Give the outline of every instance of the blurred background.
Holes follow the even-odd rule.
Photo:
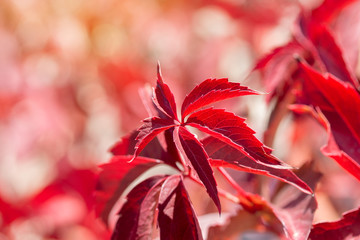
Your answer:
[[[163,77],[173,90],[179,103],[188,91],[205,79],[227,77],[230,81],[239,82],[258,90],[264,90],[257,74],[249,75],[257,59],[289,41],[293,24],[301,8],[310,9],[318,5],[321,1],[303,0],[197,0],[193,1],[137,0],[20,0],[2,0],[0,7],[0,239],[105,239],[109,237],[109,233],[101,222],[96,219],[92,210],[91,194],[94,187],[97,164],[106,162],[110,155],[107,151],[121,136],[138,127],[147,114],[138,93],[139,88],[156,83],[156,62],[161,62]],[[257,131],[260,138],[266,127],[267,113],[264,96],[246,98],[234,106],[236,111],[247,117],[250,126]]]

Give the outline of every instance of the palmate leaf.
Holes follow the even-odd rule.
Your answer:
[[[215,102],[235,97],[246,95],[255,95],[260,93],[248,88],[249,87],[242,86],[238,83],[229,82],[228,79],[222,78],[224,79],[208,79],[203,82],[194,88],[186,97],[183,102],[181,110],[182,116],[182,121],[184,121],[185,117],[189,114],[200,108],[204,107]]]
[[[318,108],[328,121],[331,132],[328,145],[324,150],[326,154],[333,158],[344,168],[360,180],[360,124],[359,120],[360,112],[360,94],[349,84],[341,81],[329,74],[324,75],[319,73],[306,64],[299,63],[300,70],[302,71],[304,81],[301,102]]]
[[[180,127],[175,128],[174,135],[175,142],[178,148],[189,161],[199,177],[201,181],[204,185],[209,195],[214,202],[218,209],[220,214],[221,210],[220,201],[218,196],[217,185],[213,173],[212,169],[209,163],[209,158],[202,145],[200,141],[196,139],[194,135],[188,131],[185,127],[180,126]]]
[[[336,239],[349,240],[356,239],[360,239],[360,208],[357,209],[353,210],[343,214],[343,216],[340,220],[332,222],[326,222],[315,224],[312,229],[308,240],[317,240]]]
[[[312,193],[311,188],[294,174],[291,170],[285,169],[280,169],[274,168],[257,163],[250,159],[235,148],[224,143],[216,138],[210,136],[202,140],[205,149],[211,158],[210,162],[213,167],[225,167],[232,168],[237,170],[244,171],[256,174],[259,174],[275,178],[292,185],[296,187],[300,190],[307,194]]]
[[[271,154],[271,150],[262,144],[254,135],[255,132],[247,126],[244,119],[222,109],[211,109],[200,110],[190,115],[186,123],[188,125],[196,128],[216,138],[237,149],[246,156],[257,163],[281,169],[290,167]]]
[[[271,99],[274,95],[278,95],[283,93],[282,87],[286,81],[290,86],[296,78],[296,72],[297,68],[294,61],[294,57],[303,59],[323,72],[329,72],[345,81],[352,83],[355,87],[359,89],[360,85],[354,74],[353,67],[355,65],[354,54],[359,50],[358,38],[360,32],[359,23],[356,19],[352,18],[346,22],[347,25],[336,26],[344,32],[350,41],[341,41],[350,43],[341,48],[337,38],[338,36],[332,31],[330,23],[337,22],[336,16],[347,6],[357,1],[354,0],[337,1],[335,0],[326,0],[317,8],[310,12],[303,11],[300,15],[295,27],[293,35],[293,40],[289,43],[276,49],[271,53],[258,61],[254,70],[261,70],[264,74],[264,82],[267,91],[271,93]],[[352,28],[346,27],[350,25],[355,27]],[[355,55],[356,60],[359,55]],[[352,58],[352,62],[347,60]],[[350,28],[351,33],[347,32]],[[354,38],[354,34],[358,35]]]

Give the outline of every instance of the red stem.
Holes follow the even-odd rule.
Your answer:
[[[243,195],[239,194],[239,196],[236,196],[223,189],[219,187],[217,187],[219,195],[237,204],[240,204],[243,208],[251,211],[254,207],[254,205],[248,197],[245,191],[239,186],[237,187],[244,193]],[[203,183],[194,177],[190,175],[186,175],[186,177],[188,177],[196,183],[204,187]]]
[[[246,192],[242,189],[232,177],[227,172],[223,167],[218,167],[217,169],[234,189],[237,191],[238,195],[245,197],[247,196]]]

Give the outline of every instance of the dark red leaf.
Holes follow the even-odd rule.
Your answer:
[[[291,170],[285,169],[278,169],[269,167],[255,162],[247,157],[242,153],[238,150],[211,136],[202,140],[203,145],[209,156],[212,160],[210,162],[213,167],[227,167],[242,171],[251,172],[249,173],[259,174],[275,178],[292,185],[296,187],[302,191],[308,194],[312,192],[311,188],[294,174]]]
[[[254,135],[255,132],[247,126],[244,119],[222,109],[204,109],[196,112],[190,115],[186,123],[186,124],[199,129],[204,132],[209,134],[237,149],[249,158],[258,163],[261,164],[270,166],[274,168],[290,168],[285,164],[271,154],[271,150],[262,144]]]
[[[109,214],[112,209],[119,198],[127,187],[137,178],[143,173],[147,170],[156,165],[162,162],[161,161],[149,158],[138,157],[133,161],[129,163],[128,161],[133,157],[129,155],[127,156],[117,156],[113,157],[111,162],[102,165],[99,167],[103,170],[99,173],[98,182],[96,187],[95,198],[97,203],[96,208],[96,212],[98,216],[101,216],[102,220],[106,223],[108,223]]]
[[[154,224],[154,220],[155,210],[157,206],[158,199],[162,185],[166,178],[165,176],[154,176],[145,180],[136,186],[131,190],[127,196],[127,200],[120,210],[118,219],[111,240],[119,240],[126,239],[130,240],[134,239],[152,239],[152,232]]]
[[[342,82],[333,76],[328,74],[322,75],[304,63],[299,63],[300,69],[302,71],[304,80],[303,87],[303,95],[301,101],[306,104],[314,106],[320,109],[330,124],[330,128],[337,146],[351,158],[357,163],[351,165],[357,169],[351,169],[346,167],[347,163],[341,164],[345,169],[354,174],[354,170],[359,173],[360,163],[360,124],[359,120],[360,112],[360,95],[350,84]],[[360,179],[360,176],[356,175],[354,176]],[[334,151],[340,153],[335,148]],[[329,148],[327,148],[327,152],[329,152]]]
[[[250,89],[237,83],[228,82],[228,79],[222,78],[224,79],[208,79],[203,82],[194,88],[186,97],[182,105],[182,120],[184,121],[185,117],[189,114],[200,108],[204,107],[215,102],[239,96],[259,94],[260,93]]]
[[[174,121],[171,119],[164,119],[157,117],[152,117],[154,118],[150,118],[143,120],[144,124],[138,129],[139,133],[137,137],[136,138],[137,142],[135,148],[134,156],[133,159],[137,157],[149,142],[160,133],[174,126],[175,126]]]
[[[315,224],[312,229],[309,238],[311,240],[317,240],[338,239],[345,240],[360,239],[360,208],[347,212],[343,216],[340,220],[332,222],[326,222]]]
[[[177,145],[177,147],[189,161],[195,170],[201,181],[204,185],[209,195],[214,202],[218,209],[220,214],[221,210],[220,201],[218,196],[217,185],[213,173],[211,166],[209,164],[209,158],[203,147],[201,142],[191,133],[184,127],[180,126],[181,127],[175,128],[174,135],[175,142]]]
[[[160,239],[169,239],[173,240],[178,239],[190,239],[198,240],[202,239],[201,230],[195,213],[187,192],[181,178],[178,174],[170,177],[164,182],[159,201],[159,212],[158,219],[160,231]]]
[[[127,196],[127,201],[120,210],[118,220],[111,240],[126,239],[152,239],[156,236],[154,232],[155,221],[157,220],[160,230],[161,239],[202,239],[201,232],[197,219],[184,186],[180,175],[175,175],[171,176],[154,176],[142,182],[132,189]]]
[[[157,75],[158,79],[157,80],[157,86],[154,90],[154,93],[153,100],[156,106],[165,114],[169,117],[173,119],[178,120],[176,106],[175,100],[173,95],[169,87],[163,82],[161,74],[160,66],[158,63],[158,70]]]

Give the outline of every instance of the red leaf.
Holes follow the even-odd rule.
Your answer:
[[[158,63],[158,71],[157,73],[158,77],[157,82],[157,86],[154,90],[154,93],[153,100],[155,104],[159,109],[160,110],[169,117],[173,119],[178,120],[176,106],[175,100],[173,95],[169,87],[163,82],[161,74],[160,66]]]
[[[258,163],[276,168],[290,168],[285,164],[271,154],[271,150],[262,144],[254,135],[255,132],[247,126],[244,119],[222,109],[204,109],[196,112],[190,115],[186,123],[186,124],[199,129],[204,132],[207,133],[216,138],[235,148],[249,158]]]
[[[184,127],[180,126],[181,127],[175,128],[174,135],[175,142],[178,148],[189,161],[195,170],[201,181],[204,185],[209,195],[212,199],[217,207],[220,214],[221,210],[220,201],[218,196],[217,185],[213,173],[212,169],[209,163],[209,159],[207,154],[204,149],[201,142],[195,138],[195,136],[191,133]]]
[[[160,230],[161,239],[202,239],[201,232],[197,219],[184,186],[180,175],[175,175],[171,176],[154,176],[145,180],[132,189],[127,196],[127,202],[124,204],[119,213],[119,217],[111,240],[126,239],[153,239],[155,222],[157,219]],[[158,218],[156,213],[158,208]]]
[[[112,158],[112,162],[104,164],[100,166],[102,170],[99,175],[97,184],[96,189],[95,196],[97,204],[96,207],[96,211],[97,215],[101,217],[104,222],[107,223],[110,212],[119,198],[127,187],[140,175],[150,168],[162,162],[149,158],[139,157],[134,161],[128,162],[132,156],[116,156]]]
[[[247,230],[250,230],[261,222],[269,231],[273,231],[281,237],[281,239],[298,240],[306,239],[310,231],[314,214],[317,206],[314,196],[299,191],[295,188],[285,185],[276,196],[275,200],[271,203],[266,201],[260,196],[256,194],[246,193],[246,197],[247,203],[245,207],[240,203],[247,212],[251,213],[251,216],[247,216],[244,220],[244,212],[238,211],[237,215],[231,216],[220,226],[211,227],[209,230],[209,238],[214,239],[221,239],[210,235],[215,234],[219,234],[225,239],[233,237]],[[314,172],[308,165],[301,169],[299,174],[311,187],[313,190],[321,175],[320,173]],[[237,228],[235,224],[245,220],[250,222],[247,222]],[[223,231],[227,229],[227,233]]]
[[[139,133],[135,140],[139,141],[136,143],[134,155],[133,159],[137,157],[147,144],[157,135],[162,132],[174,126],[176,126],[175,125],[172,119],[164,119],[157,117],[152,117],[154,118],[150,118],[143,120],[144,124],[138,129]]]
[[[140,133],[137,131],[135,131],[123,137],[110,148],[110,152],[114,155],[133,155],[136,142],[136,136]]]
[[[159,142],[158,138],[155,137],[146,145],[139,155],[139,156],[151,158],[160,160],[169,165],[177,169],[178,169],[176,162],[180,162],[179,157],[177,152],[174,148],[174,142],[169,139],[165,137],[166,141],[166,152],[163,146]],[[133,155],[135,150],[136,137],[140,132],[136,131],[124,137],[113,146],[110,150],[113,155]],[[169,135],[173,132],[167,133],[170,129],[165,131],[165,136]]]
[[[315,240],[338,239],[345,240],[360,239],[360,207],[358,209],[345,213],[341,219],[337,221],[333,222],[327,222],[315,224],[312,229],[309,238],[311,240]]]
[[[238,83],[232,83],[227,81],[229,80],[224,78],[222,79],[208,79],[203,82],[194,88],[186,97],[182,105],[182,120],[184,121],[185,117],[189,114],[200,108],[204,107],[212,103],[223,100],[239,96],[259,94],[260,93],[250,89],[248,87],[242,86]]]
[[[286,235],[286,239],[297,240],[301,240],[306,239],[310,232],[311,227],[314,216],[314,213],[317,208],[317,204],[316,200],[313,195],[306,194],[288,186],[285,186],[276,197],[271,205],[274,213],[280,221],[284,227],[284,230]],[[313,171],[312,164],[307,164],[301,168],[298,174],[313,190],[322,175],[321,173]]]
[[[331,31],[326,27],[316,22],[308,22],[308,29],[311,41],[325,66],[327,71],[331,73],[343,81],[351,83],[355,86],[360,85],[353,73],[349,71],[350,69],[346,62],[344,60],[342,51],[339,47]]]
[[[27,216],[27,213],[22,206],[19,207],[7,202],[0,197],[0,205],[1,221],[0,230],[2,230],[2,227],[7,226],[9,226],[13,221],[22,217]]]
[[[340,1],[336,0],[324,0],[324,2],[317,8],[312,11],[312,17],[314,21],[321,22],[326,22],[330,20],[336,14],[342,9],[349,4],[355,1],[356,0],[344,0]]]
[[[343,9],[338,17],[334,23],[334,34],[339,41],[339,45],[342,49],[344,59],[348,64],[349,68],[352,72],[356,72],[356,67],[358,63],[359,53],[360,31],[360,2],[357,1]],[[358,89],[360,87],[356,86]]]
[[[294,174],[291,170],[285,169],[278,169],[269,167],[255,162],[247,157],[238,150],[232,147],[213,137],[206,137],[202,142],[206,151],[212,159],[210,162],[212,167],[227,167],[242,171],[251,172],[249,173],[259,174],[275,178],[292,185],[296,187],[302,191],[308,194],[312,192],[311,188]]]
[[[295,40],[285,45],[275,49],[269,54],[260,59],[257,63],[253,70],[262,70],[263,74],[264,83],[266,88],[266,91],[272,93],[281,83],[289,78],[293,71],[295,71],[296,63],[294,56],[305,57],[306,50],[298,43]]]
[[[166,178],[165,176],[154,176],[145,180],[132,189],[127,196],[127,201],[121,209],[119,213],[119,219],[118,219],[111,239],[116,240],[129,239],[127,240],[136,239],[152,239],[152,233],[154,221],[155,210],[157,206],[158,199],[162,185]]]
[[[164,183],[160,196],[159,203],[159,212],[158,219],[160,231],[160,239],[194,239],[198,240],[202,239],[201,230],[195,213],[187,192],[183,183],[181,176],[177,175],[168,178]]]
[[[304,63],[300,63],[299,65],[304,77],[303,92],[302,101],[309,105],[312,105],[319,108],[329,122],[331,131],[334,137],[334,139],[340,150],[344,151],[348,156],[356,161],[356,164],[351,165],[357,169],[351,169],[341,163],[339,164],[354,175],[354,170],[359,173],[360,165],[360,124],[359,120],[360,112],[360,95],[350,84],[340,81],[331,75],[322,75]],[[358,173],[354,176],[360,179]],[[334,152],[340,153],[336,148]],[[325,150],[329,153],[329,148]]]
[[[350,157],[350,156],[340,149],[334,138],[333,134],[331,131],[330,125],[328,121],[321,111],[317,112],[312,108],[305,105],[292,105],[291,108],[294,111],[298,113],[304,113],[311,114],[314,118],[318,120],[321,125],[327,130],[328,136],[328,141],[326,145],[321,148],[322,153],[329,157],[334,159],[341,166],[359,180],[360,180],[360,164]]]

